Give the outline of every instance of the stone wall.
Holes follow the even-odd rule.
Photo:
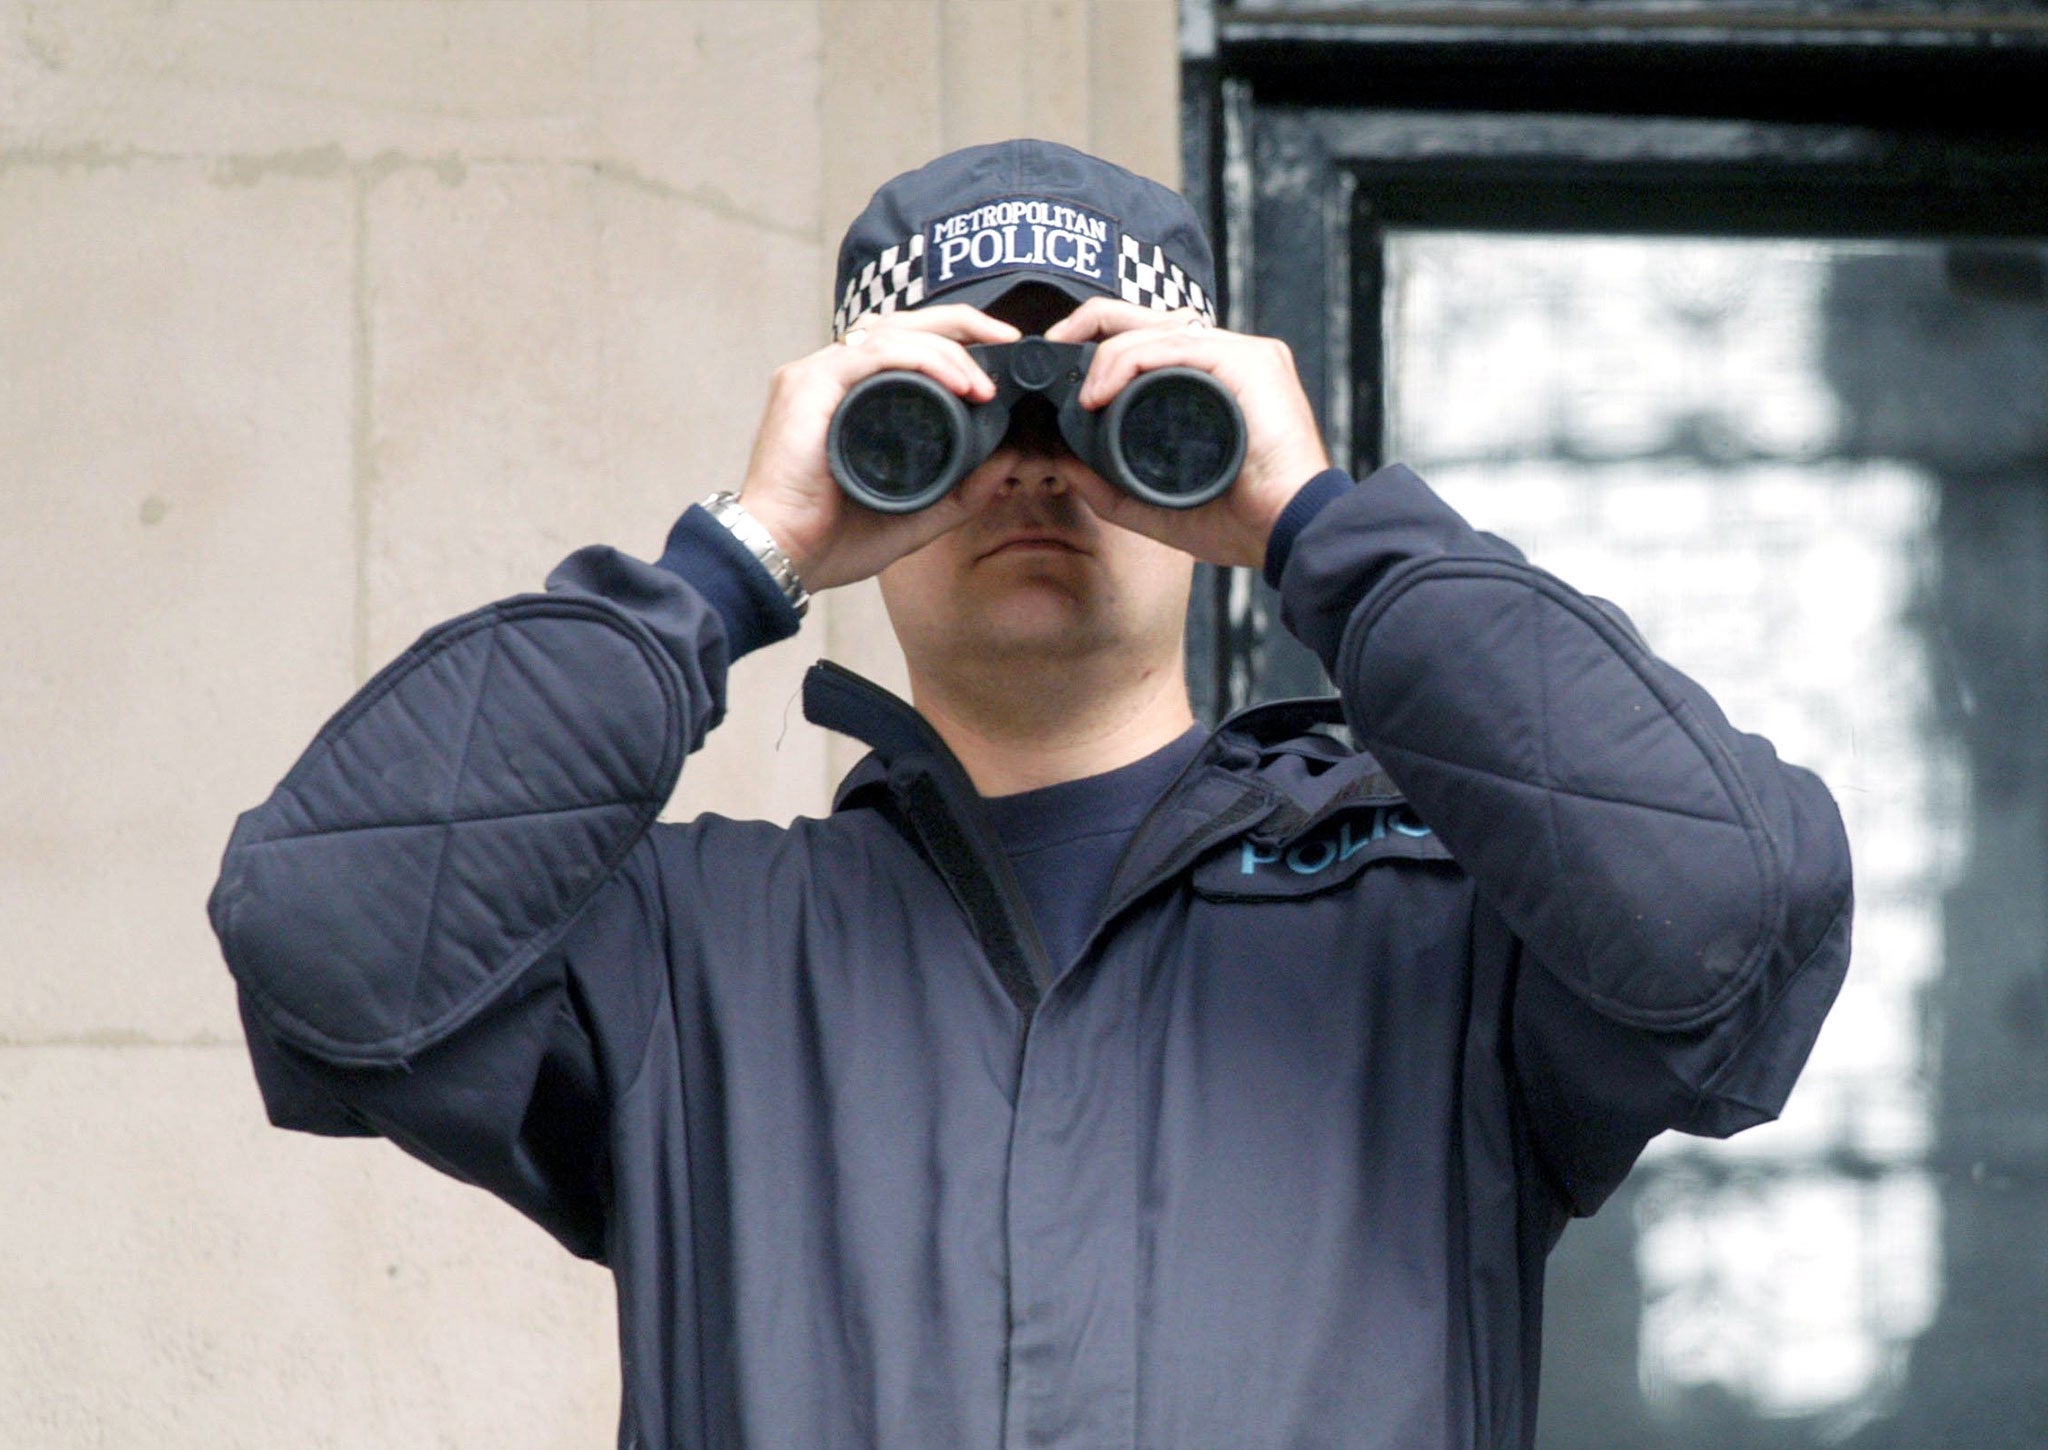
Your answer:
[[[707,3],[483,3],[238,0],[103,4],[5,0],[0,5],[0,704],[0,1226],[0,1442],[31,1447],[598,1446],[613,1438],[617,1388],[609,1280],[501,1206],[372,1142],[313,1140],[266,1127],[203,902],[235,812],[259,800],[355,684],[436,619],[538,581],[569,548],[600,539],[651,556],[681,505],[739,479],[771,368],[825,342],[837,233],[879,181],[948,147],[1020,133],[1066,140],[1172,181],[1177,157],[1172,0],[711,0]],[[739,667],[730,721],[691,765],[674,808],[778,817],[819,810],[856,750],[803,724],[793,700],[803,668],[821,653],[901,683],[872,588],[823,599],[800,637]]]

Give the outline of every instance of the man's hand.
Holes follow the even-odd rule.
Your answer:
[[[1096,297],[1046,330],[1047,340],[1061,342],[1100,341],[1078,399],[1085,408],[1100,409],[1139,373],[1172,366],[1194,367],[1212,375],[1237,399],[1247,430],[1246,460],[1234,486],[1215,501],[1191,510],[1166,509],[1143,502],[1106,482],[1087,477],[1078,484],[1089,507],[1103,520],[1146,535],[1214,564],[1262,567],[1272,526],[1299,488],[1331,464],[1288,348],[1282,341],[1207,327],[1188,312],[1163,313],[1114,299]]]
[[[994,397],[994,383],[966,352],[966,344],[1015,341],[1017,328],[957,303],[867,318],[848,330],[846,339],[777,369],[739,498],[787,554],[806,588],[814,592],[863,579],[965,521],[987,498],[989,484],[971,492],[966,483],[929,508],[907,515],[888,515],[861,507],[846,498],[829,472],[824,443],[833,412],[849,388],[870,375],[891,369],[916,370],[933,378],[973,405]]]

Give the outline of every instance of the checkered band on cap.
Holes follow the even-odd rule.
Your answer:
[[[1162,248],[1125,235],[1121,240],[1118,261],[1119,294],[1124,301],[1157,310],[1170,311],[1187,306],[1213,325],[1216,321],[1215,307],[1201,286],[1166,256]]]
[[[862,268],[849,282],[833,318],[833,338],[840,339],[855,320],[868,314],[883,314],[918,305],[924,298],[923,264],[926,238],[920,233],[889,247]]]
[[[865,264],[848,283],[833,317],[833,338],[840,339],[858,318],[918,306],[925,298],[924,272],[925,238],[921,233],[889,247]],[[1217,320],[1214,302],[1199,284],[1165,254],[1163,248],[1125,235],[1120,238],[1117,272],[1120,298],[1127,302],[1163,312],[1188,307],[1213,325]]]

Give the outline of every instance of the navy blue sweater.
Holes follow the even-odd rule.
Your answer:
[[[984,801],[988,816],[1045,947],[1048,966],[1055,972],[1079,955],[1131,837],[1160,797],[1197,755],[1208,732],[1196,728],[1140,760],[1105,773]]]

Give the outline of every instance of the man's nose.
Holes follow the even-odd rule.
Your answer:
[[[1067,480],[1055,458],[1040,454],[1013,452],[1004,476],[1005,493],[1020,494],[1028,491],[1034,494],[1061,495],[1068,491]]]

